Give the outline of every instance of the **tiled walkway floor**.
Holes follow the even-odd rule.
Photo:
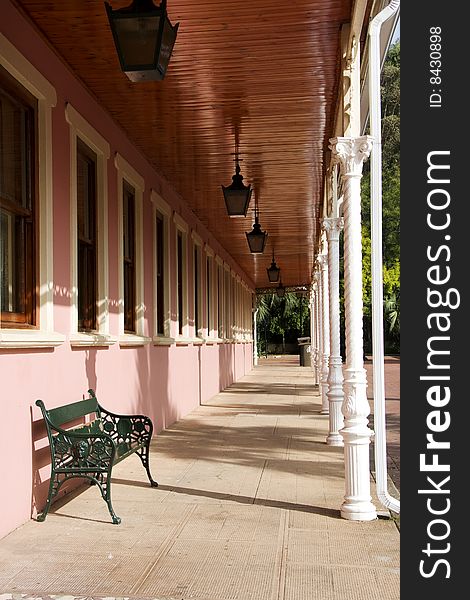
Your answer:
[[[44,523],[31,521],[0,541],[0,594],[0,600],[23,594],[40,599],[49,596],[122,597],[191,600],[399,600],[399,533],[393,521],[384,517],[369,523],[349,522],[338,517],[344,490],[342,449],[326,447],[327,417],[319,414],[320,404],[318,393],[312,387],[311,369],[288,365],[266,363],[158,436],[152,445],[151,466],[160,488],[149,488],[140,460],[134,455],[113,470],[113,505],[123,524],[113,526],[96,486],[83,488],[81,492],[56,504]]]

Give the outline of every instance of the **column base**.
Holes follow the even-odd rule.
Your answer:
[[[324,409],[322,408],[320,412],[320,414],[325,415],[329,415],[329,409]]]
[[[326,441],[327,445],[339,447],[344,447],[344,441],[341,435],[337,434],[331,434],[327,436]]]
[[[341,507],[341,517],[347,520],[358,521],[369,521],[377,519],[377,514],[375,506],[370,502],[365,501],[363,502],[349,502],[345,501]]]

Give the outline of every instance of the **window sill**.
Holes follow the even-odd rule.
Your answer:
[[[12,329],[10,330],[4,329],[0,331],[0,348],[53,348],[62,345],[65,341],[65,335],[56,332],[52,332],[37,330],[24,330]]]
[[[220,338],[212,337],[208,338],[205,338],[204,341],[207,345],[214,345],[218,344],[223,343],[224,340]]]
[[[143,346],[152,342],[152,338],[147,337],[134,334],[121,334],[118,339],[119,345],[122,347],[130,347]]]
[[[175,342],[177,346],[185,346],[194,344],[199,342],[203,343],[201,342],[203,341],[197,338],[187,337],[179,337],[175,339]]]
[[[154,336],[152,339],[153,344],[156,345],[166,346],[170,346],[175,344],[175,339],[170,337],[158,336]]]
[[[80,332],[69,335],[70,346],[74,347],[109,347],[117,342],[117,337],[108,334],[104,334],[88,332]]]

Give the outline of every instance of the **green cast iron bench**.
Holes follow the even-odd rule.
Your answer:
[[[111,500],[111,473],[114,465],[134,453],[139,456],[146,470],[151,486],[158,487],[151,475],[149,465],[149,446],[153,431],[153,424],[149,417],[141,415],[120,415],[109,412],[98,403],[94,391],[89,389],[89,398],[78,402],[48,410],[40,398],[35,404],[40,407],[45,421],[51,452],[51,476],[48,496],[44,510],[37,517],[37,521],[44,521],[47,515],[53,499],[64,482],[72,478],[86,478],[99,487],[101,494],[107,505],[114,524],[118,524],[122,521],[114,512]],[[66,429],[62,426],[94,414],[94,418],[89,422]]]

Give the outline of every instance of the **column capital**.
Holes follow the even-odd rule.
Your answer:
[[[332,160],[333,164],[339,164],[342,177],[360,177],[362,173],[363,164],[370,154],[372,147],[372,137],[367,135],[359,137],[341,137],[331,138],[329,148],[332,153]]]
[[[324,218],[322,222],[322,228],[326,233],[328,242],[333,241],[338,241],[340,233],[344,226],[344,221],[343,217],[339,217],[335,218]]]

